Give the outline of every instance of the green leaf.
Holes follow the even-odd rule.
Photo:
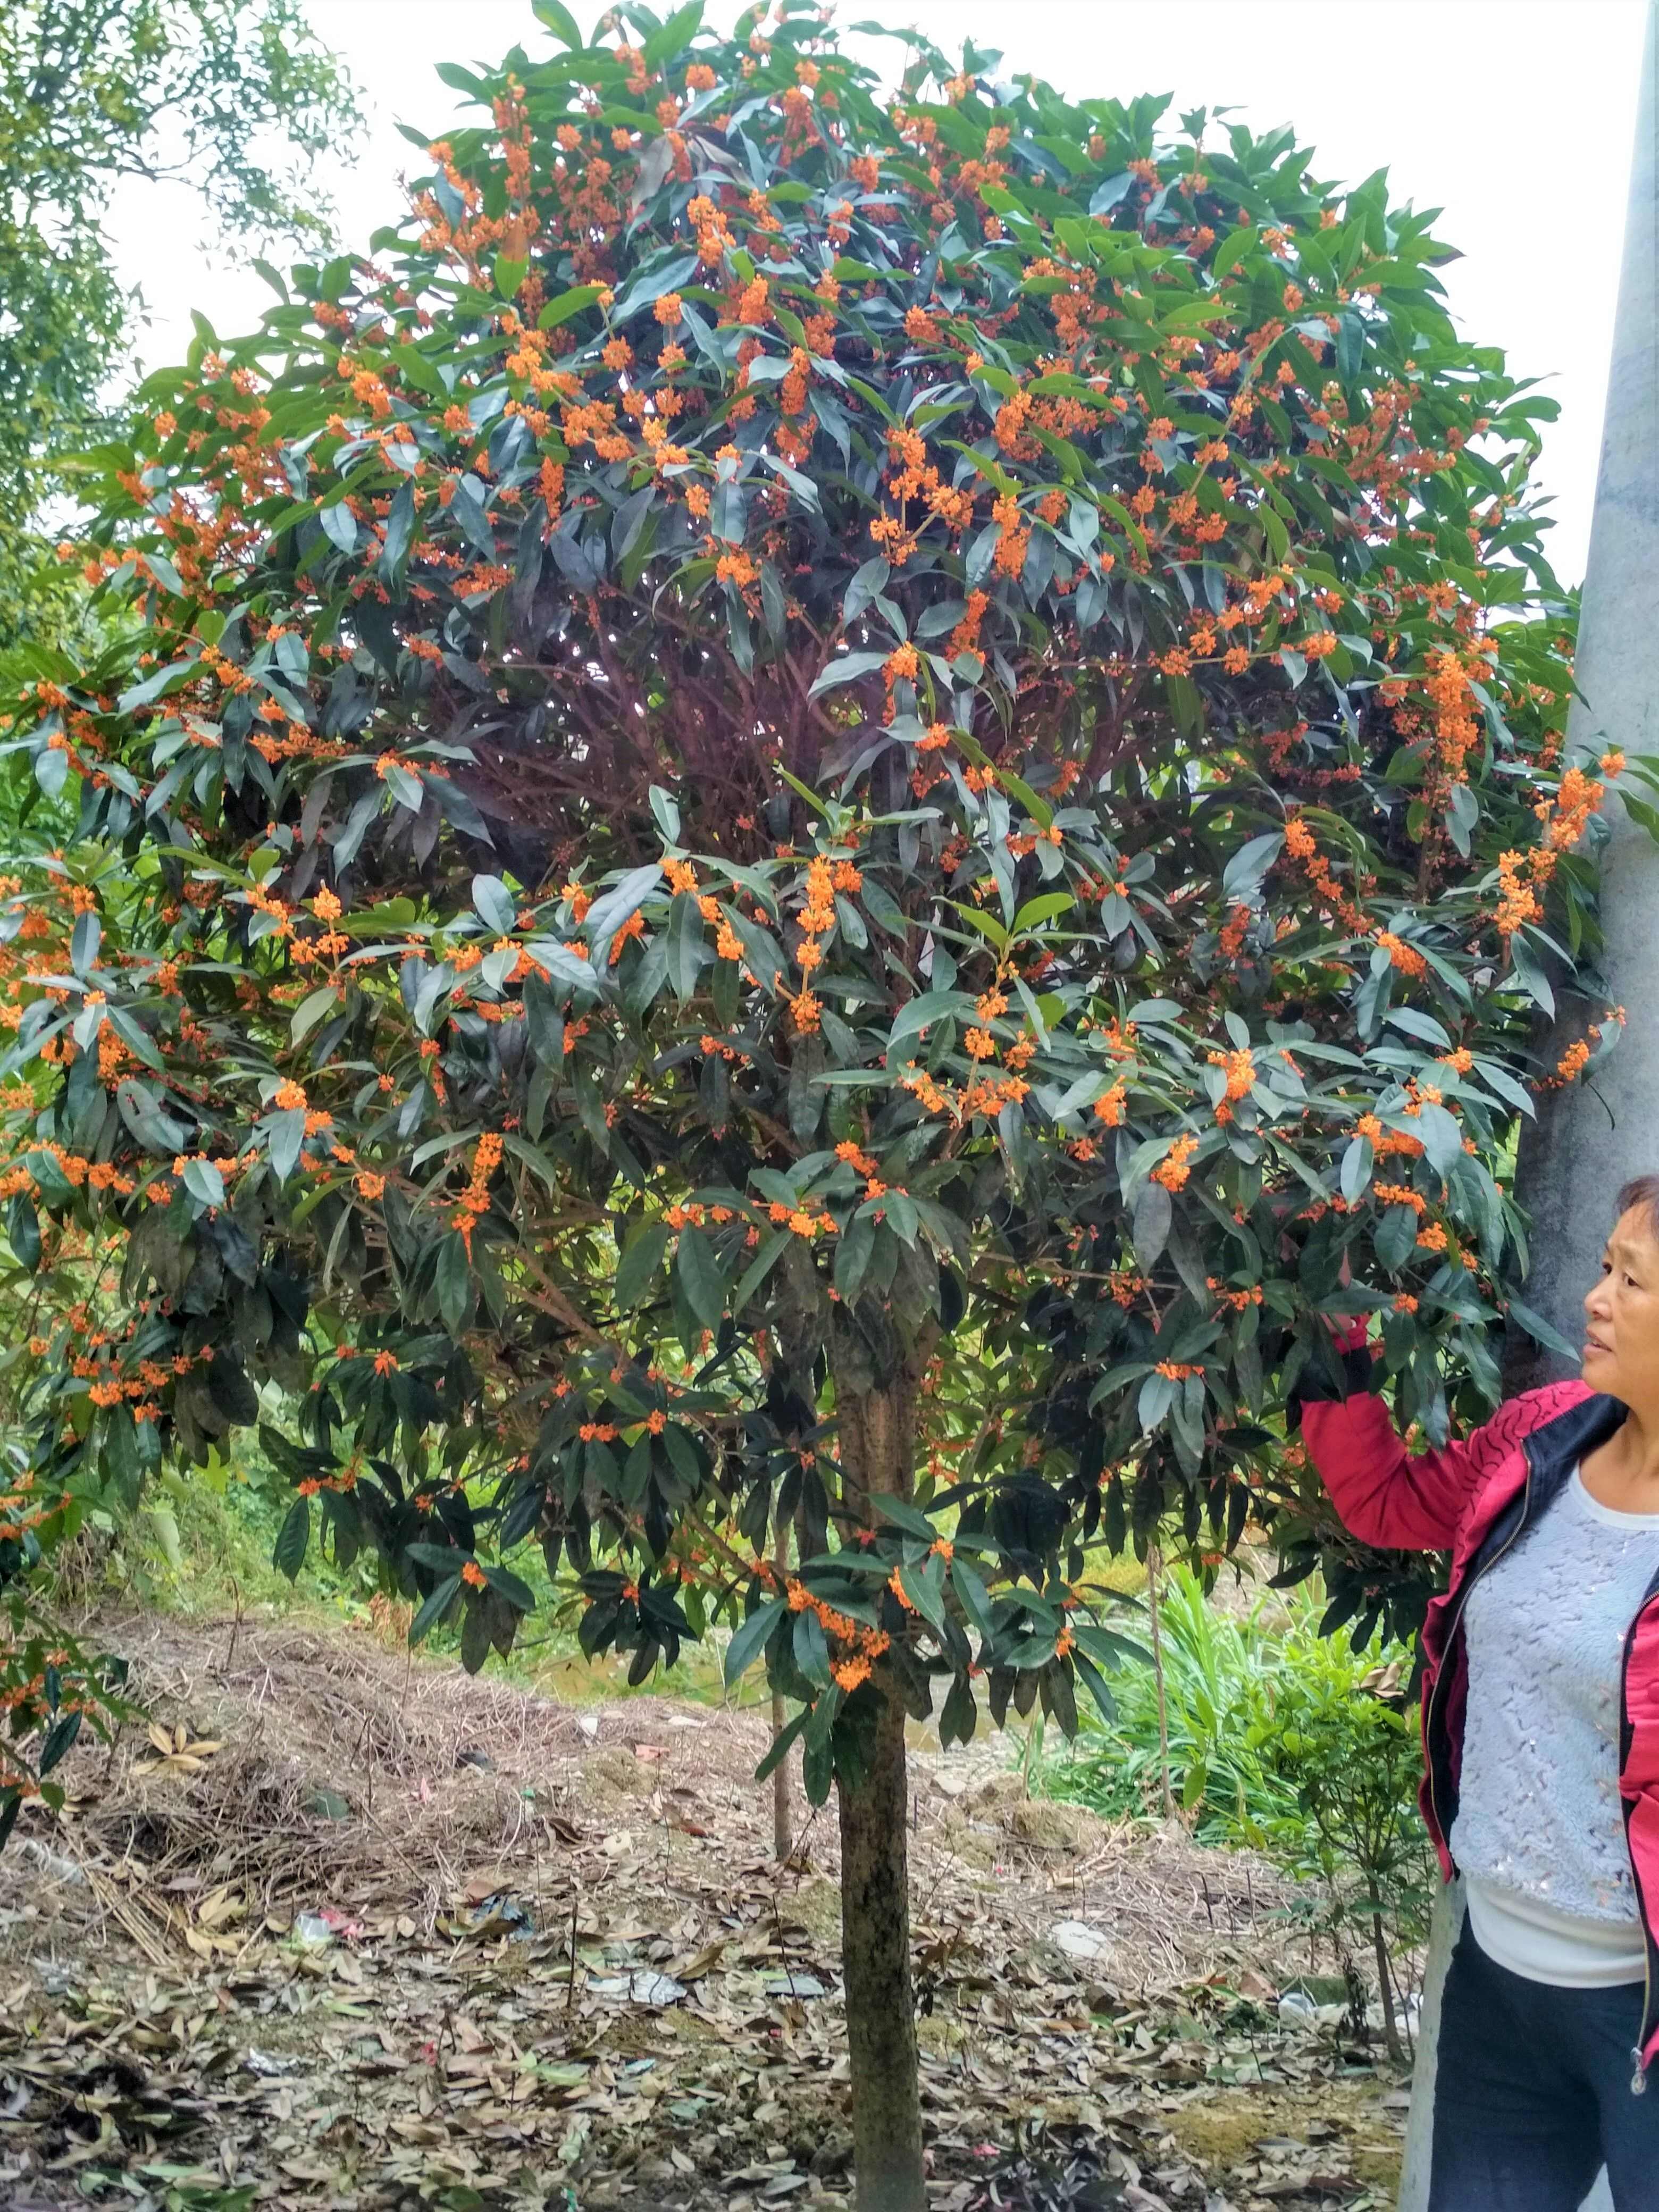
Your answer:
[[[384,781],[397,803],[416,814],[421,811],[424,797],[424,787],[419,776],[398,763],[391,763],[385,768]]]
[[[796,1665],[809,1681],[822,1688],[828,1688],[831,1681],[829,1650],[824,1631],[815,1613],[804,1609],[794,1617],[793,1647]]]
[[[1070,892],[1052,892],[1040,895],[1025,902],[1015,915],[1012,933],[1016,937],[1036,929],[1076,907],[1075,898]]]
[[[339,1001],[339,992],[337,986],[331,983],[321,987],[309,994],[295,1011],[290,1022],[290,1040],[296,1046]]]
[[[1115,1702],[1103,1677],[1091,1659],[1079,1647],[1072,1653],[1073,1665],[1087,1686],[1103,1718],[1109,1725],[1115,1723],[1117,1717]]]
[[[399,575],[412,540],[416,516],[413,483],[407,480],[400,488],[393,500],[386,519],[385,539],[376,564],[382,574],[395,580]]]
[[[676,1270],[695,1315],[709,1329],[717,1329],[726,1310],[726,1282],[707,1232],[690,1224],[680,1231],[676,1259]]]
[[[890,1055],[898,1044],[945,1018],[972,1014],[976,1003],[972,994],[955,989],[931,990],[907,1002],[896,1017],[888,1038],[887,1050]]]
[[[532,0],[532,12],[563,45],[573,51],[581,51],[584,42],[574,18],[562,0]]]
[[[827,690],[844,685],[883,666],[888,656],[883,653],[862,651],[845,654],[831,660],[819,672],[808,693],[809,699],[817,697]]]
[[[440,1246],[435,1275],[441,1315],[452,1336],[459,1336],[469,1319],[472,1306],[472,1281],[471,1263],[465,1240],[457,1230],[447,1232]]]
[[[517,908],[511,894],[501,878],[488,874],[477,874],[472,878],[471,892],[473,909],[498,936],[510,935],[517,927]]]
[[[689,0],[689,3],[678,9],[658,28],[648,34],[644,43],[644,61],[647,72],[661,70],[665,64],[679,55],[690,42],[702,24],[705,0]]]
[[[7,1218],[7,1238],[12,1252],[20,1265],[29,1273],[38,1272],[42,1251],[41,1237],[35,1206],[27,1191],[15,1192],[9,1205]]]
[[[636,911],[662,878],[661,865],[653,863],[631,870],[621,881],[594,901],[585,921],[595,969],[602,972],[615,932]]]
[[[629,1238],[617,1266],[614,1288],[618,1310],[627,1311],[639,1304],[653,1283],[660,1267],[671,1232],[666,1224],[660,1220],[647,1224]]]
[[[129,715],[140,707],[152,703],[180,683],[199,672],[199,664],[193,659],[172,663],[153,672],[146,678],[121,693],[117,702],[117,712]]]
[[[525,1581],[509,1570],[500,1565],[485,1565],[483,1571],[491,1588],[497,1591],[517,1612],[526,1613],[533,1611],[536,1602],[533,1592]]]
[[[293,1583],[306,1557],[310,1535],[311,1509],[309,1498],[295,1498],[283,1522],[273,1548],[273,1565]]]
[[[723,1678],[728,1689],[734,1686],[761,1651],[786,1607],[786,1601],[780,1598],[765,1601],[734,1631],[726,1653]]]
[[[1142,1273],[1149,1273],[1168,1242],[1173,1218],[1173,1202],[1170,1191],[1162,1184],[1148,1181],[1137,1194],[1132,1213],[1132,1237],[1137,1264]]]
[[[1370,1182],[1373,1169],[1374,1153],[1370,1139],[1357,1135],[1350,1140],[1343,1153],[1340,1172],[1340,1187],[1344,1200],[1351,1206],[1357,1203]]]
[[[958,1553],[951,1562],[950,1577],[966,1613],[988,1648],[995,1644],[995,1631],[988,1591],[975,1569]]]
[[[269,1154],[273,1170],[279,1182],[285,1182],[297,1166],[305,1136],[306,1110],[302,1106],[279,1110],[270,1115],[267,1121]]]
[[[1229,903],[1246,902],[1254,896],[1267,871],[1283,849],[1285,833],[1273,830],[1249,840],[1228,861],[1223,874],[1222,896]]]
[[[1571,1342],[1541,1316],[1511,1295],[1508,1302],[1509,1316],[1532,1338],[1546,1348],[1575,1362],[1580,1358],[1583,1346]]]
[[[754,1778],[757,1783],[764,1781],[784,1759],[805,1729],[811,1717],[811,1708],[804,1708],[775,1735],[770,1747],[756,1770]]]
[[[1390,1008],[1385,1017],[1386,1022],[1408,1034],[1443,1051],[1451,1049],[1451,1039],[1442,1024],[1428,1014],[1412,1007]]]
[[[574,287],[558,295],[544,307],[538,318],[538,329],[544,331],[558,326],[595,304],[605,287],[594,283]]]
[[[120,1114],[139,1144],[155,1156],[168,1158],[177,1154],[191,1139],[191,1127],[163,1109],[150,1087],[131,1078],[118,1085],[116,1096]]]
[[[318,519],[325,534],[339,550],[347,554],[354,552],[357,545],[359,532],[357,520],[342,499],[325,506],[319,511]]]
[[[43,746],[34,755],[33,768],[36,782],[43,795],[51,800],[58,798],[64,789],[69,772],[68,751],[60,747]]]
[[[181,1179],[185,1188],[204,1205],[215,1208],[222,1206],[225,1201],[224,1186],[219,1170],[205,1158],[195,1156],[186,1162]]]
[[[884,557],[878,556],[865,561],[856,571],[843,596],[842,617],[844,623],[850,623],[884,591],[890,574],[890,566]]]
[[[1415,1119],[1415,1126],[1431,1164],[1443,1177],[1449,1175],[1454,1166],[1463,1158],[1463,1131],[1455,1119],[1443,1105],[1425,1104]]]
[[[763,1245],[738,1282],[730,1301],[730,1310],[734,1316],[740,1312],[782,1255],[793,1233],[786,1230],[777,1230]]]
[[[437,1585],[422,1603],[415,1615],[409,1630],[409,1642],[411,1646],[418,1644],[447,1610],[461,1586],[461,1577],[458,1571],[450,1575]]]
[[[1419,1224],[1416,1211],[1410,1206],[1401,1204],[1387,1207],[1372,1237],[1378,1261],[1393,1273],[1404,1269],[1415,1250]]]

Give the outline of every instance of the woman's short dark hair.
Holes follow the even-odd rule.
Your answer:
[[[1640,1209],[1645,1216],[1645,1224],[1650,1234],[1659,1240],[1659,1173],[1650,1173],[1629,1180],[1619,1191],[1616,1202],[1617,1213],[1620,1217],[1634,1209]]]

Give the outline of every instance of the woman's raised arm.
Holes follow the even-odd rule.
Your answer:
[[[1562,1386],[1549,1386],[1509,1401],[1468,1437],[1416,1455],[1407,1452],[1384,1400],[1368,1388],[1370,1358],[1366,1344],[1367,1318],[1362,1316],[1335,1338],[1348,1391],[1338,1399],[1302,1395],[1301,1431],[1306,1447],[1345,1527],[1361,1541],[1382,1548],[1429,1551],[1450,1549],[1473,1493],[1504,1456],[1534,1428],[1562,1409]]]

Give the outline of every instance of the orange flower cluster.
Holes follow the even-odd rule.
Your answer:
[[[1583,838],[1591,816],[1599,809],[1605,795],[1605,785],[1575,766],[1568,768],[1563,775],[1554,799],[1542,799],[1533,810],[1545,827],[1545,844],[1552,853],[1570,850]],[[1622,767],[1622,756],[1609,755],[1608,758],[1618,758]]]
[[[1197,1136],[1184,1133],[1176,1138],[1168,1154],[1152,1169],[1151,1178],[1173,1194],[1184,1187],[1189,1177],[1191,1158],[1198,1146]]]
[[[1428,974],[1428,963],[1421,953],[1391,930],[1378,930],[1376,941],[1388,954],[1392,966],[1398,971],[1413,977],[1420,977]]]
[[[1439,805],[1452,784],[1467,781],[1467,757],[1480,738],[1478,706],[1468,672],[1456,653],[1449,649],[1431,654],[1425,689],[1432,709],[1437,778],[1426,793],[1431,805]]]
[[[1227,1053],[1212,1052],[1208,1054],[1209,1064],[1225,1070],[1225,1098],[1230,1101],[1240,1100],[1248,1095],[1255,1079],[1256,1072],[1253,1052],[1248,1048],[1242,1048]]]
[[[477,1223],[489,1209],[489,1185],[503,1156],[503,1139],[500,1133],[486,1131],[477,1140],[470,1181],[452,1216],[450,1226],[461,1235],[470,1259],[471,1253],[471,1239]]]
[[[1405,1205],[1421,1216],[1426,1210],[1426,1200],[1409,1186],[1377,1182],[1372,1186],[1372,1194],[1380,1205]]]
[[[919,529],[930,519],[940,522],[953,538],[960,536],[972,520],[975,502],[971,492],[947,485],[928,457],[925,441],[916,432],[897,424],[888,431],[889,467],[885,488],[902,512],[878,517],[871,524],[871,535],[894,568],[903,566],[915,550]],[[922,513],[908,521],[903,511],[911,501],[921,501]]]
[[[814,1595],[799,1578],[792,1577],[787,1580],[786,1593],[790,1612],[813,1613],[832,1646],[846,1647],[848,1656],[843,1661],[852,1678],[842,1686],[849,1690],[868,1677],[872,1663],[890,1649],[890,1639],[885,1632],[858,1622],[836,1610],[824,1601]],[[769,1562],[757,1561],[756,1571],[769,1583],[776,1579]],[[908,1601],[900,1593],[901,1602],[908,1607]]]
[[[1589,1025],[1585,1037],[1574,1041],[1560,1057],[1552,1075],[1543,1079],[1533,1086],[1539,1091],[1561,1087],[1577,1079],[1590,1060],[1594,1048],[1603,1035],[1603,1024],[1599,1023]],[[1622,1024],[1625,1016],[1623,1008],[1613,1008],[1604,1019]]]
[[[1313,832],[1299,814],[1294,813],[1288,817],[1285,827],[1285,849],[1291,858],[1300,864],[1322,909],[1354,935],[1369,934],[1369,923],[1361,910],[1346,896],[1335,882],[1329,862],[1318,851]]]
[[[822,939],[836,924],[835,896],[837,869],[821,854],[809,862],[799,919],[803,935],[793,957],[803,975],[803,988],[793,996],[786,992],[797,1031],[805,1034],[817,1030],[820,1024],[821,1006],[809,988],[811,972],[822,963],[823,951]],[[862,884],[857,871],[844,861],[838,867]]]
[[[1127,1088],[1125,1081],[1120,1078],[1094,1103],[1092,1110],[1096,1118],[1108,1127],[1120,1127],[1124,1123],[1127,1114]]]
[[[1523,880],[1522,871],[1530,868],[1532,856],[1508,850],[1499,856],[1498,872],[1502,895],[1492,918],[1498,933],[1507,939],[1523,926],[1541,920],[1543,909],[1534,890]]]

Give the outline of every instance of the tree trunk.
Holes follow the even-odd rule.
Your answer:
[[[1159,1547],[1156,1543],[1149,1544],[1146,1557],[1150,1632],[1153,1662],[1158,1725],[1163,1818],[1169,1820],[1175,1813],[1170,1762],[1166,1683],[1162,1644],[1160,1571],[1161,1553]]]
[[[789,1861],[793,1847],[789,1766],[790,1758],[787,1753],[772,1771],[775,1855],[780,1864]],[[787,1530],[781,1522],[776,1535],[774,1560],[781,1589],[788,1564],[788,1540]],[[775,1688],[771,1698],[774,1740],[781,1734],[787,1723],[786,1700]]]
[[[856,1790],[840,1789],[838,1810],[842,1851],[842,1957],[851,2078],[858,2212],[922,2212],[925,2205],[915,2009],[911,1982],[908,1881],[904,1711],[890,1696],[882,1707],[872,1772]]]
[[[1380,1899],[1374,1883],[1369,1885],[1373,1939],[1386,2045],[1389,2057],[1397,2063],[1403,2061],[1405,2056],[1397,2022]]]
[[[837,1783],[842,1859],[842,1959],[851,2081],[857,2212],[926,2212],[915,2020],[911,1977],[907,1844],[905,1709],[878,1665],[874,1680],[882,1695],[869,1772],[855,1789]],[[830,1358],[836,1385],[842,1504],[854,1522],[877,1524],[881,1497],[912,1496],[917,1389],[931,1345],[926,1341],[904,1350],[891,1335],[877,1343],[838,1310],[831,1325]]]

